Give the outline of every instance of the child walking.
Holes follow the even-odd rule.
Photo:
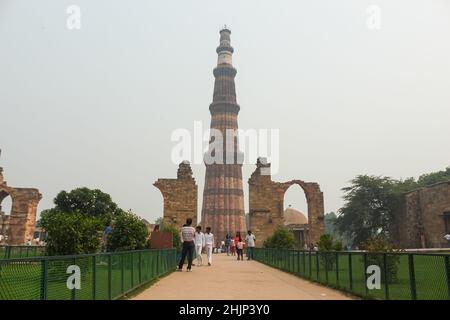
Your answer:
[[[241,260],[242,261],[244,260],[243,256],[244,242],[242,238],[240,237],[239,237],[237,245],[237,260]]]

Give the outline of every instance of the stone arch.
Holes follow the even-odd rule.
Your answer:
[[[258,158],[257,167],[249,180],[249,190],[250,228],[255,235],[258,246],[262,245],[265,239],[269,236],[279,227],[283,225],[284,197],[286,191],[294,184],[299,185],[303,190],[306,197],[308,209],[308,222],[309,230],[307,243],[313,243],[318,242],[325,229],[324,224],[324,203],[323,194],[318,183],[312,182],[306,182],[302,180],[293,180],[281,183],[272,181],[270,171],[270,165],[264,158]]]
[[[0,204],[8,196],[10,196],[12,201],[12,207],[11,212],[8,218],[5,217],[5,221],[1,224],[4,225],[3,229],[8,229],[6,234],[8,237],[8,244],[15,245],[24,244],[29,239],[33,239],[36,220],[37,208],[38,204],[42,197],[38,189],[30,188],[17,188],[9,187],[3,179],[2,168],[0,168]]]

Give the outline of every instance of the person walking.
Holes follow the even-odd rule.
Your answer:
[[[239,260],[243,261],[244,260],[243,257],[244,244],[245,244],[242,238],[239,235],[237,245],[236,244],[237,251],[237,258],[238,262]]]
[[[247,260],[253,260],[253,257],[254,251],[256,237],[252,234],[251,230],[248,230],[248,233],[245,239],[246,244],[247,248]]]
[[[231,251],[231,255],[234,256],[236,256],[236,243],[234,238],[230,238]]]
[[[197,226],[196,228],[195,237],[194,235],[195,248],[197,264],[195,265],[200,266],[204,265],[203,264],[202,255],[202,251],[205,246],[205,239],[204,235],[201,231],[201,226]]]
[[[225,244],[227,256],[229,256],[231,251],[231,236],[228,234],[226,234]]]
[[[211,266],[212,264],[212,256],[214,244],[215,243],[214,236],[211,232],[211,227],[207,227],[206,229],[206,233],[204,234],[206,251],[207,255],[208,262],[208,266]]]
[[[191,272],[194,251],[195,247],[194,241],[195,235],[195,230],[192,226],[192,219],[188,218],[185,225],[181,229],[181,238],[183,242],[182,251],[182,255],[178,267],[178,271],[182,271],[182,269],[187,255],[188,260],[188,264],[187,271]]]

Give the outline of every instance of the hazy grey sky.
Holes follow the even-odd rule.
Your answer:
[[[52,207],[52,200],[59,191],[84,186],[107,191],[122,208],[130,209],[151,221],[162,215],[162,195],[152,184],[158,177],[175,178],[177,166],[171,162],[171,132],[178,128],[193,129],[193,121],[200,120],[208,128],[210,119],[208,107],[212,100],[213,77],[220,27],[226,24],[232,29],[238,100],[240,105],[239,124],[241,128],[280,128],[280,173],[272,178],[278,181],[297,179],[318,182],[325,194],[325,211],[337,210],[342,204],[342,189],[356,174],[376,174],[402,178],[442,169],[450,164],[450,4],[449,0],[364,0],[264,1],[260,0],[232,1],[180,1],[44,0],[0,0],[0,148],[4,149],[0,163],[11,186],[38,187],[44,195],[38,211]],[[67,30],[67,6],[75,4],[81,7],[81,30]],[[366,27],[368,5],[378,5],[381,9],[381,29],[374,31]],[[299,190],[289,190],[286,201],[305,211],[305,199]],[[204,165],[194,165],[193,169],[201,196],[203,189]],[[244,169],[244,182],[248,179],[255,166],[246,165]],[[249,187],[245,183],[244,190],[247,199]]]

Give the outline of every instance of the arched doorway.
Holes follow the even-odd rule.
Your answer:
[[[294,184],[288,188],[284,194],[284,200],[283,221],[284,227],[291,231],[293,235],[297,245],[300,248],[304,248],[307,243],[309,226],[308,228],[308,206],[306,198],[305,193],[301,186]]]
[[[12,207],[12,199],[9,193],[8,194],[5,190],[1,190],[0,193],[0,245],[6,243],[8,239],[9,235],[10,215],[11,217]]]

